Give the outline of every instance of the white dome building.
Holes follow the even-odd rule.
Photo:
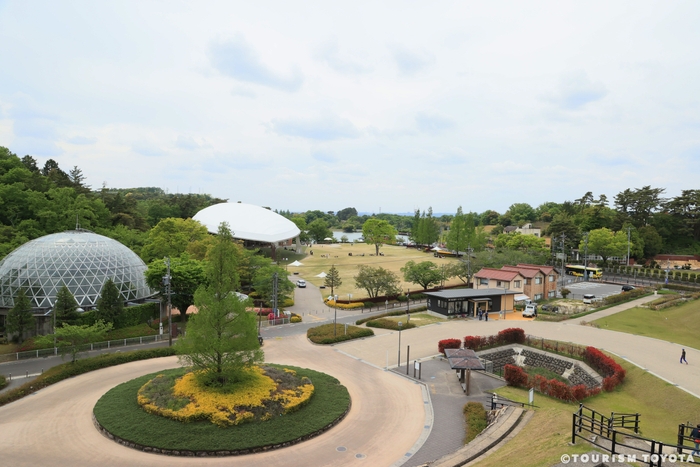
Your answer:
[[[300,229],[290,220],[268,209],[259,206],[240,203],[222,203],[210,206],[198,212],[193,218],[206,226],[210,233],[217,233],[219,226],[222,222],[227,222],[234,238],[240,239],[249,242],[271,244],[273,249],[282,244],[291,244],[291,239],[296,239],[296,244],[300,245],[299,239]]]

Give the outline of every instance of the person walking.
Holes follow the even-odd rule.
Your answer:
[[[692,438],[695,445],[695,449],[692,454],[695,458],[695,456],[700,456],[700,424],[698,424],[695,429],[693,429],[690,435],[691,439]]]
[[[681,358],[680,356],[680,361],[681,365],[683,363],[689,364],[688,363],[686,359],[686,353],[685,349],[682,349]]]

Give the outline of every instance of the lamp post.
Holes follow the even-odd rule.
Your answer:
[[[334,337],[336,336],[337,328],[337,305],[338,295],[334,295]]]
[[[399,332],[398,351],[397,364],[398,368],[400,368],[400,364],[401,344],[401,334],[402,324],[403,324],[400,320],[398,323]]]
[[[407,325],[410,320],[410,291],[408,288],[406,293],[407,307]]]
[[[172,322],[171,313],[172,309],[171,300],[171,286],[170,263],[170,258],[166,256],[165,260],[166,266],[166,274],[163,278],[163,282],[166,287],[167,300],[168,322],[168,326],[169,346],[172,346]]]
[[[670,270],[670,260],[667,260],[667,265],[665,271],[665,285],[669,284],[668,283],[668,278]]]

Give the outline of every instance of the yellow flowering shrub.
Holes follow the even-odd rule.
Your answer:
[[[151,380],[139,389],[137,398],[140,406],[149,413],[160,415],[183,422],[189,422],[199,420],[208,420],[217,425],[223,427],[255,420],[268,420],[273,417],[297,410],[309,401],[315,389],[308,378],[298,378],[294,370],[269,367],[253,367],[245,380],[223,390],[201,386],[194,371],[187,373],[175,381],[160,379],[162,374]],[[163,389],[166,384],[168,390]]]

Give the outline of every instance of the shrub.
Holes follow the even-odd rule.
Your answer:
[[[407,311],[403,310],[396,310],[394,311],[388,312],[377,315],[370,317],[360,319],[356,321],[355,325],[360,325],[369,321],[385,317],[405,315]],[[421,307],[411,308],[410,310],[410,314],[426,311],[427,307],[422,305]]]
[[[463,409],[466,425],[466,430],[465,445],[471,441],[477,436],[486,428],[488,423],[487,418],[487,413],[483,405],[478,402],[468,402]]]
[[[458,339],[445,339],[438,342],[438,348],[439,352],[445,355],[445,349],[459,349],[461,346],[461,341]]]
[[[0,389],[2,389],[6,387],[9,383],[4,375],[0,375]]]
[[[373,336],[374,334],[373,330],[356,326],[347,325],[347,334],[345,334],[345,325],[337,324],[334,337],[334,327],[333,323],[323,325],[314,327],[307,330],[307,338],[317,344],[330,344],[358,338]]]
[[[632,300],[640,297],[645,295],[649,293],[646,288],[637,288],[630,291],[614,295],[609,296],[604,299],[604,305],[608,305],[620,303]]]
[[[366,322],[366,326],[369,327],[381,328],[393,330],[399,330],[398,322],[388,319],[382,318],[374,319]],[[401,327],[401,330],[411,329],[416,327],[416,325],[412,323],[408,322],[404,322]]]
[[[560,291],[560,293],[565,300],[570,293],[571,295],[571,291],[567,288],[561,288]]]
[[[470,349],[476,351],[487,345],[487,338],[479,336],[464,336],[464,348]]]
[[[498,332],[498,339],[499,343],[508,344],[514,344],[512,343],[523,344],[525,341],[525,333],[523,329],[519,328],[508,328]]]
[[[297,323],[302,322],[302,318],[300,316],[296,315],[290,318],[290,322],[293,323]]]
[[[341,309],[349,309],[347,310],[358,309],[363,308],[365,304],[361,302],[345,303],[336,303],[332,301],[329,301],[326,303],[330,306]]]
[[[619,364],[596,348],[590,346],[586,348],[584,355],[584,360],[597,371],[604,376],[603,385],[603,389],[608,392],[613,390],[615,387],[623,382],[626,375],[626,372]]]
[[[528,385],[528,376],[526,372],[521,368],[515,365],[507,364],[504,367],[504,378],[507,384],[511,386],[520,387],[524,387]]]

